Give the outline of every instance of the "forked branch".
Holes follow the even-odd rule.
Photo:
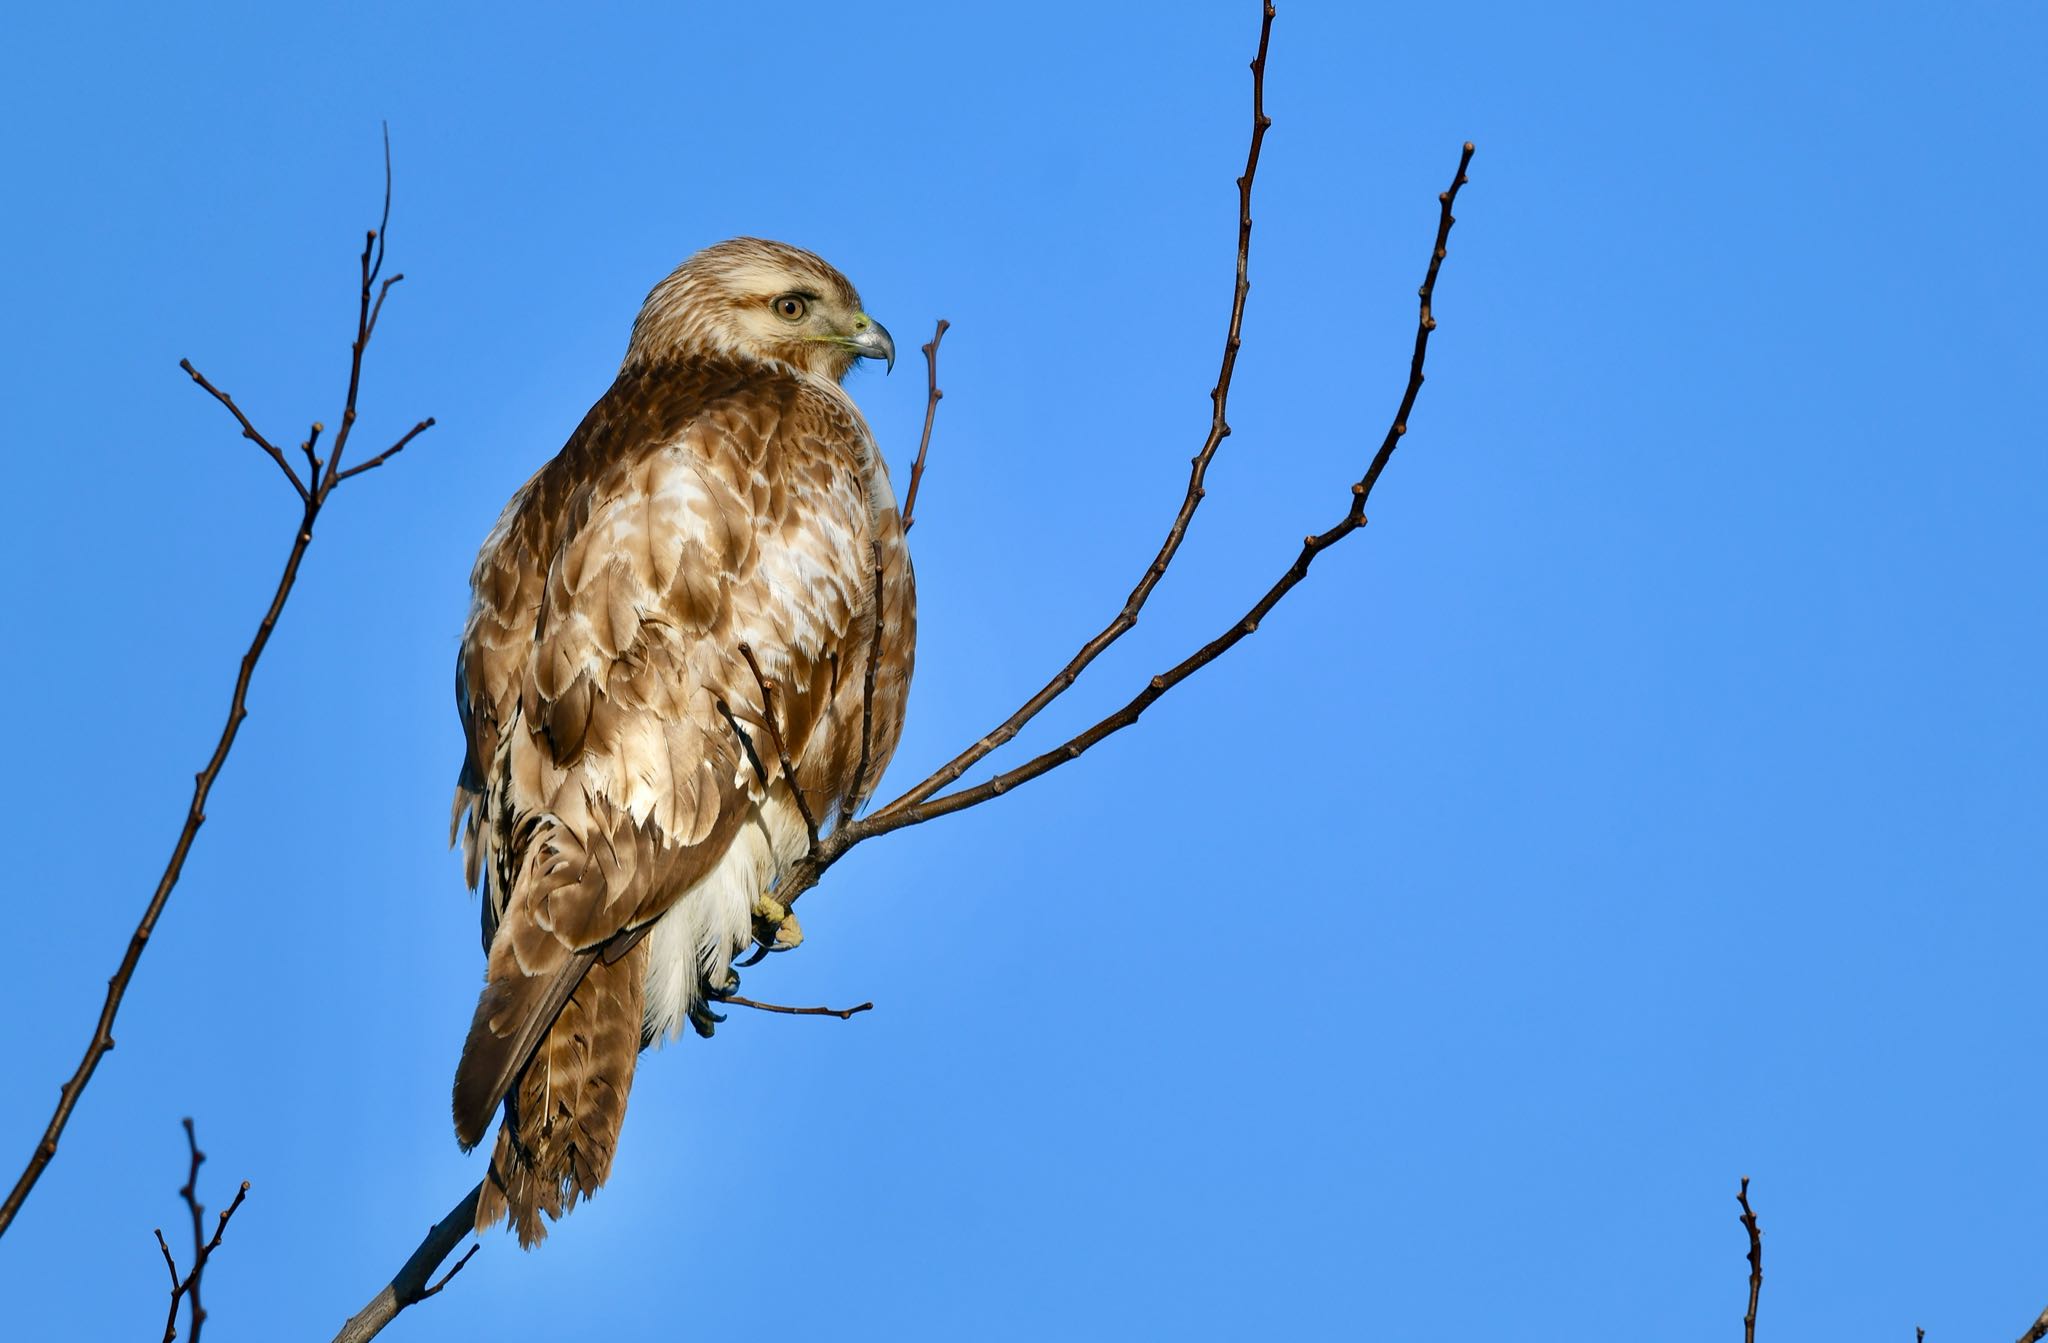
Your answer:
[[[1272,123],[1263,106],[1264,75],[1275,8],[1268,2],[1263,7],[1257,51],[1252,63],[1252,127],[1244,172],[1238,177],[1238,226],[1235,279],[1217,382],[1211,391],[1212,417],[1207,437],[1192,459],[1184,497],[1157,553],[1112,621],[1084,644],[1052,680],[991,731],[903,795],[874,814],[875,821],[905,811],[963,776],[970,768],[1016,736],[1023,726],[1072,686],[1091,662],[1135,625],[1140,612],[1172,562],[1205,495],[1206,471],[1225,438],[1232,432],[1227,420],[1227,402],[1241,341],[1242,321],[1249,288],[1249,249],[1252,225],[1251,200],[1263,139]],[[931,384],[936,391],[935,364]]]
[[[1420,293],[1420,312],[1408,381],[1390,427],[1361,479],[1350,487],[1347,511],[1328,530],[1305,537],[1296,558],[1257,602],[1220,634],[1150,681],[1125,705],[1054,748],[979,785],[913,804],[930,779],[864,821],[853,842],[975,806],[1075,759],[1103,739],[1135,723],[1149,705],[1254,632],[1275,606],[1304,579],[1318,556],[1366,524],[1365,503],[1407,429],[1407,422],[1422,384],[1428,340],[1436,325],[1432,309],[1435,282],[1455,219],[1452,210],[1475,148],[1466,142],[1450,187],[1439,196],[1440,214],[1435,242]]]
[[[1252,63],[1253,87],[1250,141],[1244,173],[1238,179],[1238,241],[1236,274],[1217,383],[1211,393],[1212,419],[1209,433],[1193,459],[1187,488],[1164,542],[1116,618],[1081,647],[1056,676],[998,726],[912,788],[863,819],[851,816],[852,795],[842,805],[838,823],[778,885],[775,896],[786,907],[815,885],[827,869],[855,845],[890,832],[978,805],[1070,762],[1107,737],[1134,724],[1152,703],[1252,634],[1323,553],[1366,525],[1366,504],[1406,431],[1421,388],[1430,339],[1437,326],[1433,297],[1475,146],[1464,143],[1450,184],[1439,196],[1439,219],[1418,297],[1418,315],[1407,379],[1386,432],[1358,480],[1350,486],[1344,513],[1326,530],[1305,536],[1293,561],[1253,605],[1213,638],[1152,679],[1121,707],[1046,752],[976,785],[942,793],[967,770],[1014,737],[1020,728],[1067,689],[1102,651],[1129,629],[1176,554],[1205,492],[1205,472],[1230,429],[1226,415],[1229,390],[1239,350],[1248,283],[1251,193],[1264,136],[1272,124],[1263,107],[1263,83],[1274,8],[1269,3],[1264,8],[1257,56]],[[872,712],[873,658],[864,703],[860,780],[865,780]],[[935,360],[930,386],[936,390]],[[881,631],[878,603],[876,641]]]
[[[1054,749],[978,785],[944,793],[1063,693],[1100,654],[1130,629],[1180,548],[1206,492],[1206,472],[1230,430],[1227,411],[1248,292],[1251,197],[1264,137],[1272,123],[1263,106],[1264,80],[1274,7],[1265,3],[1252,75],[1251,130],[1244,171],[1238,178],[1236,272],[1207,435],[1192,459],[1184,495],[1158,551],[1111,622],[1083,645],[1045,686],[994,728],[913,788],[864,819],[853,815],[872,766],[875,679],[883,626],[879,546],[874,557],[874,615],[863,695],[860,753],[853,783],[825,834],[801,795],[776,700],[776,687],[747,647],[741,649],[761,693],[762,723],[781,779],[801,800],[810,839],[809,851],[774,889],[775,899],[786,908],[813,886],[833,863],[862,841],[984,802],[1078,757],[1095,743],[1135,722],[1147,706],[1244,639],[1305,576],[1316,557],[1365,525],[1365,504],[1406,428],[1420,389],[1429,337],[1437,325],[1432,308],[1435,286],[1473,146],[1464,144],[1450,187],[1441,194],[1438,227],[1421,289],[1417,332],[1406,385],[1388,430],[1358,481],[1350,486],[1345,512],[1328,530],[1306,537],[1293,562],[1253,606],[1218,635],[1154,678],[1126,705]],[[948,324],[941,321],[927,347],[928,389],[925,425],[903,510],[906,527],[912,521],[938,399],[937,350]],[[436,1226],[408,1264],[437,1264],[462,1237],[453,1224],[474,1214],[473,1201]],[[386,1311],[365,1310],[337,1339],[337,1343],[362,1343],[407,1302],[389,1289],[378,1301],[397,1303]],[[729,996],[726,1002],[784,1014],[848,1017],[871,1008],[867,1002],[850,1009],[790,1008]],[[770,777],[769,763],[729,705],[721,706],[764,784]]]
[[[471,1190],[433,1227],[394,1277],[363,1309],[349,1319],[334,1338],[334,1343],[367,1343],[403,1310],[438,1293],[469,1261],[481,1244],[474,1245],[437,1281],[432,1275],[462,1239],[472,1233],[482,1189],[481,1182]]]
[[[206,1155],[197,1147],[193,1120],[187,1116],[182,1122],[189,1149],[188,1181],[179,1191],[189,1210],[192,1230],[193,1254],[190,1271],[181,1278],[173,1254],[160,1228],[154,1232],[169,1273],[171,1288],[162,1343],[171,1343],[177,1336],[176,1324],[180,1302],[187,1304],[191,1343],[199,1343],[207,1312],[202,1308],[200,1291],[203,1273],[220,1245],[231,1218],[241,1206],[251,1187],[249,1181],[243,1181],[228,1208],[219,1214],[211,1239],[205,1238],[203,1205],[197,1200],[197,1177]]]
[[[254,673],[293,589],[319,515],[340,480],[388,460],[434,423],[431,418],[420,421],[378,456],[346,472],[339,470],[342,451],[356,422],[363,358],[386,292],[399,276],[384,281],[373,306],[372,290],[382,266],[384,229],[388,223],[391,188],[387,135],[384,209],[379,228],[368,232],[361,259],[358,321],[340,424],[324,472],[315,448],[323,426],[316,422],[299,448],[307,463],[307,475],[302,478],[284,452],[255,426],[234,400],[183,359],[179,366],[234,417],[244,437],[255,443],[282,470],[299,498],[302,513],[269,603],[240,662],[225,720],[212,752],[197,776],[185,818],[161,877],[108,984],[100,1015],[78,1066],[60,1090],[57,1106],[20,1176],[0,1206],[0,1236],[4,1234],[53,1157],[73,1111],[103,1057],[115,1046],[112,1028],[126,992],[205,819],[207,802],[247,715],[246,701]]]

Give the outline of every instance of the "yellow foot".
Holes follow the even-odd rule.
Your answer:
[[[786,951],[800,945],[803,940],[803,932],[795,915],[784,905],[769,895],[763,894],[756,898],[752,909],[753,935],[762,948],[768,951]]]

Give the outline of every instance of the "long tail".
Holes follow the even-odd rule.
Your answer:
[[[540,1214],[554,1220],[602,1186],[609,1174],[641,1045],[648,947],[643,940],[615,962],[593,959],[505,1097],[505,1111],[478,1206],[476,1224],[478,1231],[508,1221],[525,1249],[539,1243],[548,1234]],[[502,986],[485,990],[486,1004]],[[475,1128],[479,1138],[488,1110]],[[458,1096],[462,1096],[462,1074],[458,1072]],[[473,1061],[465,1049],[465,1069]]]

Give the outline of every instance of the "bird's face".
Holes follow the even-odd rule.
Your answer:
[[[893,367],[894,346],[887,329],[863,311],[858,294],[842,274],[814,254],[785,244],[741,237],[699,252],[653,290],[636,324],[629,359],[692,354],[736,354],[779,361],[838,381],[860,358],[881,358]]]

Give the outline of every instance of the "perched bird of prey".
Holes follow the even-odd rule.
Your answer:
[[[812,817],[826,819],[853,790],[870,791],[899,738],[914,649],[914,584],[897,503],[869,427],[840,382],[859,358],[894,359],[893,341],[840,272],[812,253],[780,243],[741,237],[698,252],[652,290],[636,320],[622,369],[558,454],[514,495],[480,550],[457,667],[456,698],[468,742],[454,804],[470,884],[480,889],[487,976],[454,1080],[453,1120],[465,1150],[481,1142],[502,1100],[504,1112],[477,1216],[478,1229],[508,1220],[524,1246],[608,1178],[639,1051],[693,1023],[708,1034],[711,1003],[735,988],[731,959],[751,941],[790,944],[800,934],[774,895],[779,875],[807,851],[808,830],[779,763],[778,735]],[[868,768],[858,779],[866,682],[880,606]]]

